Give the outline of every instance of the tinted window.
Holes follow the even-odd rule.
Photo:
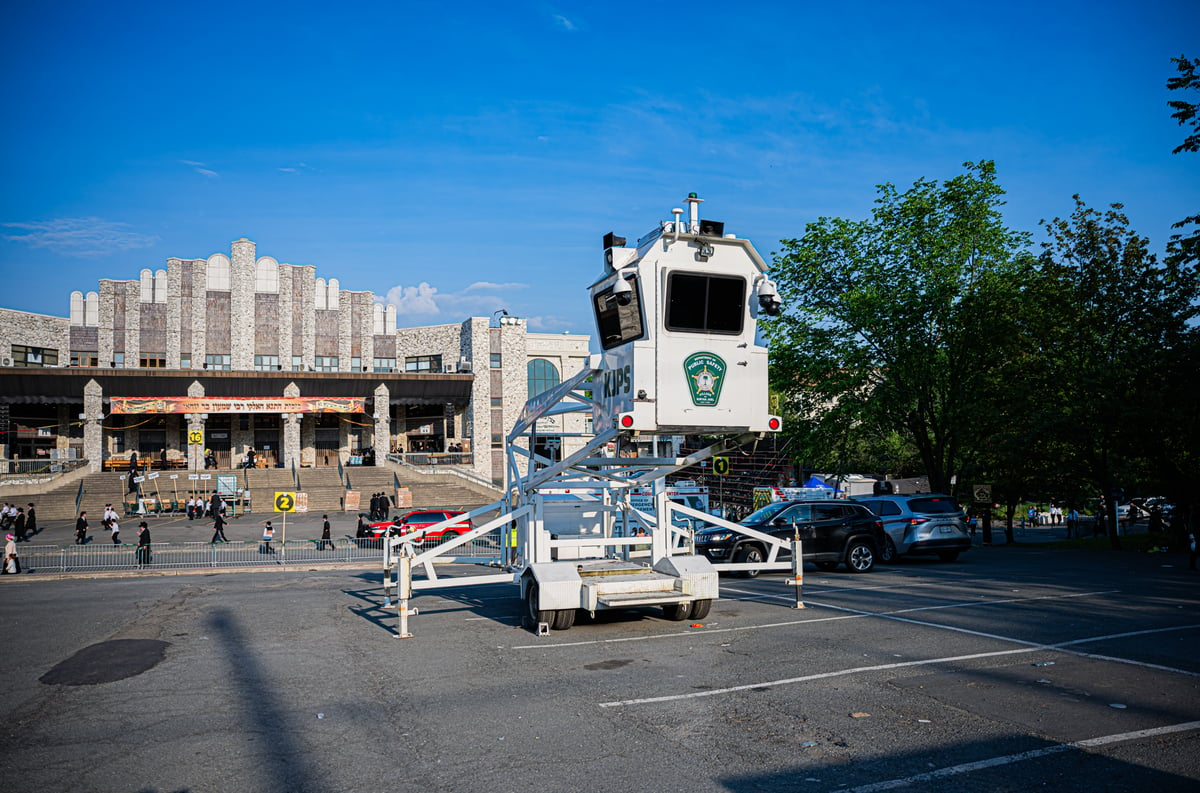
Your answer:
[[[812,514],[813,520],[820,521],[841,519],[843,515],[842,508],[838,505],[831,505],[814,505],[812,508]]]
[[[690,332],[707,332],[736,334],[741,332],[745,310],[745,279],[734,277],[678,272],[669,274],[667,292],[666,325],[668,330]]]
[[[412,514],[405,518],[405,522],[413,523],[422,522],[440,522],[446,519],[446,514],[438,512],[422,512]]]
[[[914,498],[909,501],[909,507],[915,513],[958,513],[960,510],[957,504],[952,499],[944,497],[932,497],[928,498]]]
[[[628,305],[621,305],[614,295],[611,287],[594,295],[594,310],[597,327],[603,349],[607,350],[625,343],[641,338],[645,334],[640,306],[640,283],[637,278],[627,279],[632,289],[631,300]]]
[[[882,517],[901,514],[901,510],[898,504],[892,501],[882,500],[877,501],[866,501],[860,502],[876,515]]]
[[[800,522],[805,522],[810,520],[811,509],[810,505],[803,504],[797,505],[788,510],[782,517],[787,523]]]

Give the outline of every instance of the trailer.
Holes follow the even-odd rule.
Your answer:
[[[507,490],[505,498],[467,514],[471,519],[499,510],[500,514],[438,547],[416,551],[423,532],[388,539],[385,557],[385,595],[396,594],[401,636],[406,636],[412,592],[430,588],[511,581],[519,587],[529,627],[540,634],[572,627],[578,613],[657,606],[669,620],[702,619],[719,595],[718,570],[692,547],[696,524],[737,526],[670,498],[666,479],[693,465],[751,443],[782,428],[781,418],[769,411],[767,350],[757,339],[757,318],[777,313],[781,303],[767,266],[750,241],[725,232],[723,223],[699,218],[700,197],[688,196],[688,218],[679,208],[633,245],[610,232],[603,239],[604,270],[588,289],[601,349],[576,376],[529,400],[506,440]],[[433,563],[474,538],[498,530],[507,538],[502,573],[439,579]],[[594,436],[580,449],[559,461],[536,454],[538,419],[583,411],[592,414]],[[723,436],[709,447],[684,457],[639,457],[633,441],[641,436],[701,434]]]

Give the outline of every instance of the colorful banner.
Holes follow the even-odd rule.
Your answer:
[[[224,413],[365,413],[365,399],[345,397],[231,397],[224,398],[192,397],[156,398],[152,397],[111,397],[111,414],[173,414]]]

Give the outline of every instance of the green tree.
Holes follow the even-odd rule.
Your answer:
[[[1149,240],[1134,233],[1119,203],[1102,213],[1087,207],[1076,195],[1073,215],[1044,224],[1050,240],[1044,244],[1036,280],[1025,298],[1030,310],[1023,320],[1028,365],[1026,387],[1038,395],[1028,426],[1040,432],[1054,451],[1057,467],[1068,481],[1085,481],[1107,496],[1153,478],[1153,470],[1165,463],[1161,458],[1179,421],[1174,401],[1177,357],[1188,349],[1198,293],[1195,271],[1173,256],[1160,264],[1149,249]]]
[[[1177,154],[1185,152],[1195,153],[1200,151],[1200,103],[1180,99],[1167,102],[1173,111],[1172,115],[1180,126],[1190,126],[1192,130],[1172,153]],[[1172,226],[1183,230],[1193,226],[1190,233],[1184,232],[1172,236],[1167,256],[1194,263],[1200,260],[1200,214],[1187,217]],[[1167,88],[1172,91],[1200,91],[1200,75],[1196,74],[1200,66],[1200,58],[1190,60],[1182,55],[1178,58],[1171,58],[1180,74],[1167,80]]]
[[[1002,195],[993,162],[965,163],[965,173],[943,182],[921,179],[903,193],[890,184],[881,185],[870,220],[823,217],[808,225],[802,238],[786,240],[773,269],[786,310],[765,325],[772,352],[772,383],[784,396],[806,442],[832,450],[892,443],[912,447],[933,489],[949,492],[951,477],[991,431],[993,418],[982,414],[980,396],[995,386],[1014,342],[1014,300],[1031,267],[1027,235],[1006,229],[1001,218]]]

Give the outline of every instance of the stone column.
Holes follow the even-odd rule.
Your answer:
[[[301,464],[301,421],[304,414],[298,413],[286,413],[281,415],[283,420],[283,461],[285,468],[290,470],[294,467],[298,469]],[[300,395],[300,390],[294,382],[290,382],[284,390],[284,397],[296,397]]]
[[[90,471],[97,472],[102,471],[103,440],[103,389],[94,379],[90,379],[84,388],[84,455],[89,462]]]
[[[204,468],[203,460],[204,446],[203,439],[207,414],[194,413],[186,415],[187,427],[189,434],[195,431],[200,431],[202,441],[200,445],[187,444],[187,466],[189,470],[200,470]],[[187,397],[200,398],[205,396],[204,386],[199,382],[194,380],[187,389]]]
[[[382,464],[390,450],[390,392],[386,385],[382,383],[374,390],[374,436],[372,446],[377,465]]]

